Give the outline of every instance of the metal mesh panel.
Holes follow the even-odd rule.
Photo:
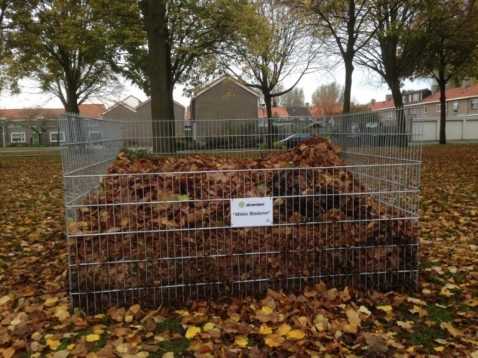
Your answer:
[[[151,122],[122,122],[96,120],[97,129],[101,128],[105,136],[91,143],[86,139],[87,120],[65,115],[63,130],[68,133],[63,154],[68,229],[70,294],[72,307],[81,306],[90,312],[103,311],[112,305],[140,303],[145,307],[227,295],[237,296],[262,295],[267,287],[298,291],[306,285],[321,281],[337,286],[351,285],[367,289],[403,289],[416,287],[418,271],[418,242],[417,238],[418,200],[421,159],[420,120],[415,118],[398,130],[398,121],[390,122],[380,112],[314,120],[292,118],[273,121],[274,131],[270,134],[266,124],[256,120],[204,120],[200,123],[184,122],[185,133],[174,137],[174,150],[154,164],[145,160],[130,163],[127,171],[118,162],[107,170],[123,146],[147,157],[154,144]],[[344,164],[339,166],[322,166],[318,163],[299,167],[286,163],[277,167],[254,166],[254,161],[267,160],[267,156],[285,152],[289,144],[279,141],[295,133],[329,137],[333,144],[341,145]],[[232,225],[231,198],[272,198],[273,225],[254,226]],[[227,157],[238,157],[248,164],[240,169],[230,167],[230,161],[218,160]],[[267,137],[273,136],[271,149]],[[126,153],[119,160],[127,162]]]

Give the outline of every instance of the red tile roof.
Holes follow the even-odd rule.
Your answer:
[[[15,119],[27,119],[28,116],[31,116],[35,118],[44,117],[57,118],[60,113],[65,113],[64,108],[23,108],[21,109],[0,109],[0,118]],[[95,117],[99,118],[104,111],[106,111],[106,108],[104,104],[81,104],[79,107],[80,115],[87,117]]]
[[[372,104],[371,102],[370,107],[372,111],[382,110],[386,109],[395,108],[395,105],[393,100],[388,100],[390,101],[376,101],[376,102]]]
[[[272,116],[275,117],[288,117],[290,116],[286,108],[280,107],[272,107]],[[259,108],[258,111],[258,116],[259,118],[263,117],[267,117],[267,110],[265,109]]]
[[[452,100],[466,98],[474,97],[478,97],[478,85],[472,85],[463,90],[462,87],[451,88],[446,90],[445,93],[446,99],[447,101]],[[440,92],[437,92],[422,100],[420,103],[428,103],[439,102],[440,98]]]

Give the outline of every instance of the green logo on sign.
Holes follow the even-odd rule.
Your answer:
[[[242,208],[241,209],[245,207],[245,204],[242,200],[241,202],[239,202],[238,206],[240,207],[238,208]]]

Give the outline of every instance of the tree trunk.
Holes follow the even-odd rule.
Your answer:
[[[272,98],[270,94],[270,93],[265,94],[263,91],[264,96],[264,100],[266,105],[267,121],[267,129],[268,127],[267,134],[267,146],[269,149],[273,149],[273,143],[274,131],[273,127],[272,110]]]
[[[403,105],[403,99],[402,94],[400,88],[400,81],[396,78],[391,75],[388,81],[387,81],[391,89],[395,107],[396,111],[397,128],[394,140],[398,147],[408,147],[408,136],[406,122],[406,114]]]
[[[73,85],[70,84],[66,89],[67,101],[68,102],[64,103],[65,111],[68,113],[78,114],[80,113],[79,108],[77,95]]]
[[[343,98],[343,114],[350,113],[351,103],[352,78],[353,73],[354,69],[353,62],[353,57],[350,55],[344,55],[343,60],[344,58],[345,70],[345,82]]]
[[[444,72],[440,70],[439,73],[438,85],[440,89],[440,108],[441,106],[440,114],[439,137],[439,144],[443,145],[447,144],[446,133],[446,109],[447,111],[446,104],[446,81],[445,77]]]
[[[168,36],[166,13],[166,4],[164,0],[142,0],[139,4],[144,17],[144,21],[147,35],[149,50],[150,76],[152,125],[153,133],[153,151],[156,153],[171,153],[175,151],[175,139],[173,89],[171,58],[171,54]]]

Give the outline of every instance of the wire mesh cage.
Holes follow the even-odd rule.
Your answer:
[[[308,118],[174,121],[141,121],[127,122],[62,115],[60,121],[66,139],[62,149],[67,223],[69,288],[72,307],[81,307],[90,312],[105,311],[109,306],[141,303],[142,307],[154,307],[163,304],[173,305],[212,297],[262,295],[266,288],[300,291],[307,285],[322,281],[332,286],[350,285],[366,289],[416,289],[418,270],[418,200],[421,160],[421,120],[394,109],[392,118],[389,113],[367,113],[315,119]],[[171,133],[165,137],[154,133]]]

